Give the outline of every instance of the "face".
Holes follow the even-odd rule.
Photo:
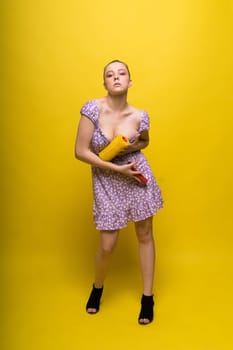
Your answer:
[[[127,68],[126,67],[123,63],[117,62],[115,62],[108,65],[105,70],[104,79],[104,85],[107,91],[112,95],[119,95],[124,93],[128,91],[126,90],[132,85]]]

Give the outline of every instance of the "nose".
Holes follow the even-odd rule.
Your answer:
[[[114,77],[114,81],[119,79],[118,75],[117,75],[115,76]]]

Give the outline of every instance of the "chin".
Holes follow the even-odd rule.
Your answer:
[[[122,90],[118,91],[120,90],[116,91],[117,90],[112,91],[109,91],[109,94],[113,96],[118,96],[125,95],[127,93],[127,89],[125,90],[126,89]]]

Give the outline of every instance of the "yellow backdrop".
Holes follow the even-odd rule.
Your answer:
[[[65,349],[132,349],[153,348],[161,350],[231,349],[233,344],[231,336],[232,292],[232,154],[233,104],[232,31],[233,9],[232,1],[199,0],[91,1],[46,1],[8,0],[2,4],[3,79],[4,85],[2,122],[3,202],[2,209],[4,238],[2,247],[4,298],[3,310],[3,348],[8,350]],[[94,256],[98,239],[92,220],[92,200],[90,167],[74,159],[74,146],[80,107],[89,99],[105,95],[102,83],[102,67],[113,58],[127,61],[131,70],[133,85],[129,92],[129,101],[139,108],[146,109],[151,117],[150,145],[145,151],[163,192],[165,206],[155,219],[155,238],[157,249],[157,260],[155,285],[156,311],[155,322],[146,328],[137,325],[141,287],[140,272],[137,257],[137,244],[132,225],[122,231],[110,274],[106,282],[101,313],[92,317],[85,313],[85,304],[92,284]]]

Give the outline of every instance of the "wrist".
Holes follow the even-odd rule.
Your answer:
[[[111,162],[108,162],[108,169],[110,170],[119,172],[119,165],[116,164]]]

